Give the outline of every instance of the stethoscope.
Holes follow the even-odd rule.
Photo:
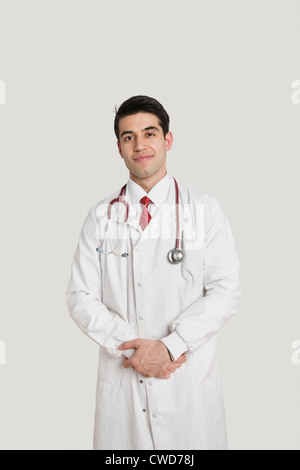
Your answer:
[[[179,249],[180,224],[179,215],[179,191],[177,182],[173,176],[175,187],[175,191],[176,197],[175,196],[176,205],[176,241],[175,248],[171,249],[168,253],[168,257],[169,261],[173,264],[177,264],[181,262],[183,258],[183,251]],[[109,203],[107,212],[108,224],[112,223],[111,222],[111,212],[112,206],[116,203],[124,203],[126,210],[126,214],[124,220],[124,225],[128,221],[129,209],[129,205],[125,199],[126,183],[122,188],[120,192],[119,196],[114,199]],[[107,252],[97,246],[96,251],[101,254],[109,254],[113,253],[118,256],[127,257],[130,255],[126,252],[121,254],[116,253],[116,251],[112,249],[111,239],[109,238],[110,245],[111,251]]]

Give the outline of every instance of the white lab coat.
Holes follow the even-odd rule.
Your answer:
[[[129,252],[129,257],[99,254],[95,250],[99,246],[108,251],[110,247],[106,237],[107,221],[107,204],[119,194],[121,188],[91,208],[84,223],[72,265],[72,270],[66,298],[70,314],[83,332],[100,345],[94,432],[94,449],[117,450],[152,450],[227,449],[226,426],[216,344],[216,333],[236,313],[240,293],[238,277],[239,264],[230,227],[221,207],[215,198],[193,187],[178,183],[180,198],[180,225],[183,235],[184,260],[175,266],[168,261],[167,254],[175,245],[175,217],[172,218],[173,233],[171,238],[162,233],[162,218],[165,222],[169,216],[158,217],[163,210],[162,206],[142,233],[137,219],[130,205],[128,224],[124,225],[125,206],[119,204],[112,207],[112,224],[113,247],[118,228],[128,229],[128,237],[119,241],[118,253]],[[123,368],[123,352],[116,349],[120,343],[136,338],[163,340],[176,359],[186,350],[187,361],[167,379],[146,378],[132,369]],[[174,207],[175,187],[171,184],[164,208]]]

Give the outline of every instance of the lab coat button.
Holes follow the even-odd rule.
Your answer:
[[[141,283],[137,283],[137,286],[140,287],[141,287]]]
[[[151,417],[156,418],[156,415],[154,414],[151,415],[153,416]]]
[[[151,380],[150,382],[149,380],[148,385],[151,386],[152,384]]]
[[[141,316],[139,316],[139,320],[143,320],[143,317]]]
[[[143,380],[138,381],[142,384],[143,384]]]
[[[143,412],[146,412],[146,409],[142,409]]]

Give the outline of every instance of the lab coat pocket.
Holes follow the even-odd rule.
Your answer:
[[[200,250],[188,250],[184,251],[184,256],[182,261],[180,264],[180,269],[179,288],[185,291],[189,291],[197,286],[202,286],[203,280],[204,256],[204,250],[202,249]]]

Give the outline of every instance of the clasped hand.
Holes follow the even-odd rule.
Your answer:
[[[125,368],[132,368],[137,372],[141,374],[145,377],[156,377],[164,379],[170,378],[171,374],[186,361],[185,355],[183,354],[175,361],[171,361],[166,347],[162,342],[138,338],[134,340],[125,342],[119,346],[119,350],[136,349],[135,353],[129,359],[124,357],[124,362],[123,364]]]

